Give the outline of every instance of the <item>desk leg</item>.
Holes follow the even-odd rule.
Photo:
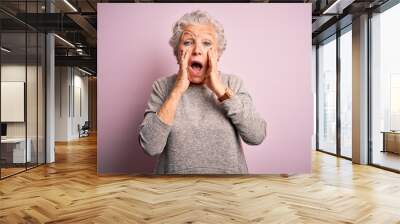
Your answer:
[[[383,150],[380,152],[386,152],[386,135],[387,134],[383,133]]]

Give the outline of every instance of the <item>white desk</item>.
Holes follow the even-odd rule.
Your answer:
[[[382,152],[390,152],[398,154],[400,154],[400,132],[392,131],[388,131],[384,132],[380,132],[383,133],[383,148]]]
[[[1,151],[9,150],[8,147],[14,145],[12,149],[13,153],[12,154],[12,163],[20,163],[31,162],[31,148],[32,142],[30,138],[27,138],[27,149],[25,153],[25,138],[8,138],[4,139],[1,139],[1,143],[2,145],[7,147],[7,149],[3,150],[3,147]],[[24,160],[27,158],[27,161]]]

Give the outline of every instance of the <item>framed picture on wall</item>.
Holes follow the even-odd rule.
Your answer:
[[[14,81],[16,82],[1,82],[1,122],[24,122],[24,112],[25,90],[25,82],[20,82]]]

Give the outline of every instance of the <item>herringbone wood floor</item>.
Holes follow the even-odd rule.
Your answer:
[[[350,161],[341,159],[318,152],[313,152],[313,173],[286,177],[275,175],[233,177],[215,176],[168,177],[124,176],[100,177],[96,175],[96,140],[94,136],[66,144],[56,144],[56,163],[40,167],[4,180],[0,181],[0,223],[180,223],[374,223],[400,223],[400,175],[368,166],[353,165]]]

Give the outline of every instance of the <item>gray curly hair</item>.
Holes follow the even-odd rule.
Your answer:
[[[173,48],[174,54],[179,63],[178,53],[178,49],[181,35],[186,25],[201,24],[211,24],[214,28],[216,32],[218,49],[219,53],[219,58],[226,48],[227,42],[225,38],[224,31],[222,24],[210,16],[206,11],[197,10],[190,13],[184,14],[174,25],[172,30],[173,34],[169,41],[170,46]]]

